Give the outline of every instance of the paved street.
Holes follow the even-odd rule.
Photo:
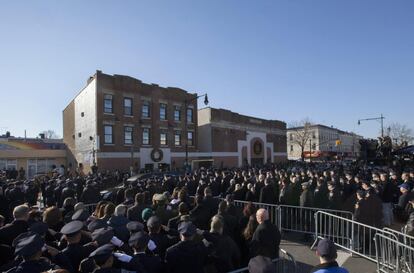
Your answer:
[[[288,252],[293,255],[296,260],[298,267],[298,273],[306,273],[310,272],[314,265],[318,265],[319,261],[315,253],[315,251],[310,249],[312,242],[303,243],[298,236],[290,234],[284,237],[289,237],[288,240],[283,240],[280,247]],[[338,260],[339,265],[343,266],[348,269],[350,273],[376,273],[376,264],[371,262],[366,259],[356,256],[352,256],[348,253],[338,250]]]

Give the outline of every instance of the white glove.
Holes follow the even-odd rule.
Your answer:
[[[132,259],[132,257],[128,255],[123,253],[115,252],[114,255],[119,261],[127,263],[131,261],[130,260]]]
[[[113,236],[110,242],[115,246],[120,247],[123,245],[123,242],[115,236]]]
[[[152,240],[149,240],[148,245],[147,246],[150,251],[151,251],[155,250],[157,246],[156,245]]]
[[[205,239],[202,240],[202,241],[205,246],[206,247],[208,247],[213,244]]]

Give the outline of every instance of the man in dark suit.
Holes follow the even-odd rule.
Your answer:
[[[142,217],[141,215],[143,210],[146,208],[145,203],[145,198],[143,193],[137,193],[135,196],[135,204],[127,210],[127,217],[130,221],[134,221],[143,222]]]
[[[265,186],[261,188],[260,193],[259,201],[260,203],[275,204],[277,203],[277,199],[274,191],[274,187],[270,179],[265,179]]]
[[[154,251],[154,253],[159,255],[162,258],[164,258],[166,249],[176,242],[175,237],[169,236],[161,224],[161,220],[157,216],[153,216],[148,219],[147,223],[150,239],[155,243],[156,247]]]
[[[129,261],[127,269],[139,272],[143,271],[142,268],[144,269],[144,272],[153,273],[160,273],[165,272],[165,265],[159,256],[151,255],[146,253],[147,246],[150,240],[150,236],[143,231],[139,231],[141,232],[134,233],[129,240],[129,244],[133,247],[134,251],[134,255],[133,255],[131,260]]]
[[[203,197],[201,195],[197,195],[195,199],[196,201],[196,206],[190,212],[190,216],[192,221],[198,228],[203,229],[208,229],[208,227],[209,221],[211,217],[209,208],[207,207],[203,201]]]
[[[80,198],[80,201],[85,203],[86,204],[90,204],[99,202],[101,198],[99,190],[95,187],[93,185],[91,180],[89,180],[86,182],[86,186],[83,191]]]
[[[281,239],[281,235],[277,227],[270,222],[269,217],[268,211],[265,209],[259,209],[256,213],[256,219],[259,224],[256,229],[252,237],[251,246],[251,252],[253,257],[259,255],[267,256],[272,259],[279,257],[279,247]]]
[[[249,272],[260,273],[272,273],[277,272],[277,268],[275,263],[272,263],[272,260],[268,257],[259,255],[249,260],[248,266]]]
[[[26,205],[20,205],[16,207],[15,207],[13,211],[13,214],[14,220],[10,223],[0,228],[0,244],[4,244],[10,246],[11,246],[14,239],[19,235],[27,231],[28,227],[29,211],[29,207]]]
[[[196,227],[190,222],[181,222],[178,229],[180,233],[180,237],[181,241],[167,249],[165,259],[167,263],[167,272],[174,273],[200,273],[204,272],[204,266],[206,262],[207,256],[207,248],[201,242],[193,240],[196,233]]]
[[[178,209],[179,215],[170,219],[168,222],[168,228],[176,230],[178,229],[178,226],[181,221],[182,216],[187,215],[188,215],[189,211],[188,212],[188,207],[186,203],[182,202],[178,207]]]
[[[221,201],[217,198],[215,198],[214,199],[212,190],[210,187],[206,187],[204,190],[204,197],[203,202],[204,204],[208,209],[210,213],[210,218],[215,215],[215,214],[217,210],[219,201]]]
[[[204,238],[207,242],[211,243],[208,247],[210,251],[209,257],[218,272],[228,272],[236,269],[240,267],[240,262],[241,256],[240,251],[236,243],[230,236],[223,234],[224,222],[222,217],[217,215],[212,218],[211,223],[211,227],[209,232],[203,232],[202,234]]]

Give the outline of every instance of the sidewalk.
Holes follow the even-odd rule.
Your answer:
[[[319,260],[315,253],[315,250],[311,250],[310,247],[313,242],[303,242],[301,239],[303,235],[293,234],[284,234],[285,240],[282,240],[280,247],[292,254],[296,261],[298,266],[298,273],[309,273],[313,267],[319,263]],[[342,266],[348,269],[349,273],[376,273],[376,264],[366,259],[356,256],[352,256],[348,253],[339,249],[338,250],[338,257],[337,262]]]

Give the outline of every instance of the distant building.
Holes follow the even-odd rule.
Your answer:
[[[18,138],[9,135],[0,137],[0,170],[18,170],[22,167],[25,172],[26,178],[32,178],[36,175],[41,174],[47,174],[55,168],[61,165],[66,165],[66,146],[61,139]]]
[[[337,158],[345,158],[354,159],[359,157],[360,149],[359,141],[362,137],[353,133],[340,130],[339,129],[318,124],[303,127],[287,128],[287,142],[288,160],[297,160],[301,159],[302,153],[301,147],[295,139],[299,135],[303,135],[305,130],[308,132],[308,140],[304,146],[304,152],[303,154],[305,159],[326,160]]]
[[[131,167],[153,169],[182,168],[185,160],[185,144],[188,140],[188,151],[193,156],[197,146],[197,94],[191,94],[179,88],[171,87],[164,88],[154,84],[146,84],[137,79],[128,76],[116,75],[110,75],[97,71],[93,76],[89,78],[86,85],[63,111],[63,121],[64,141],[67,145],[69,152],[69,161],[75,164],[82,163],[86,172],[94,162],[102,169],[118,169],[125,170]]]
[[[286,123],[281,121],[260,119],[243,115],[223,109],[217,109],[208,107],[198,110],[198,128],[199,134],[198,141],[200,153],[199,154],[199,165],[212,165],[216,167],[240,167],[246,165],[259,165],[269,163],[282,162],[287,160],[286,147]]]

